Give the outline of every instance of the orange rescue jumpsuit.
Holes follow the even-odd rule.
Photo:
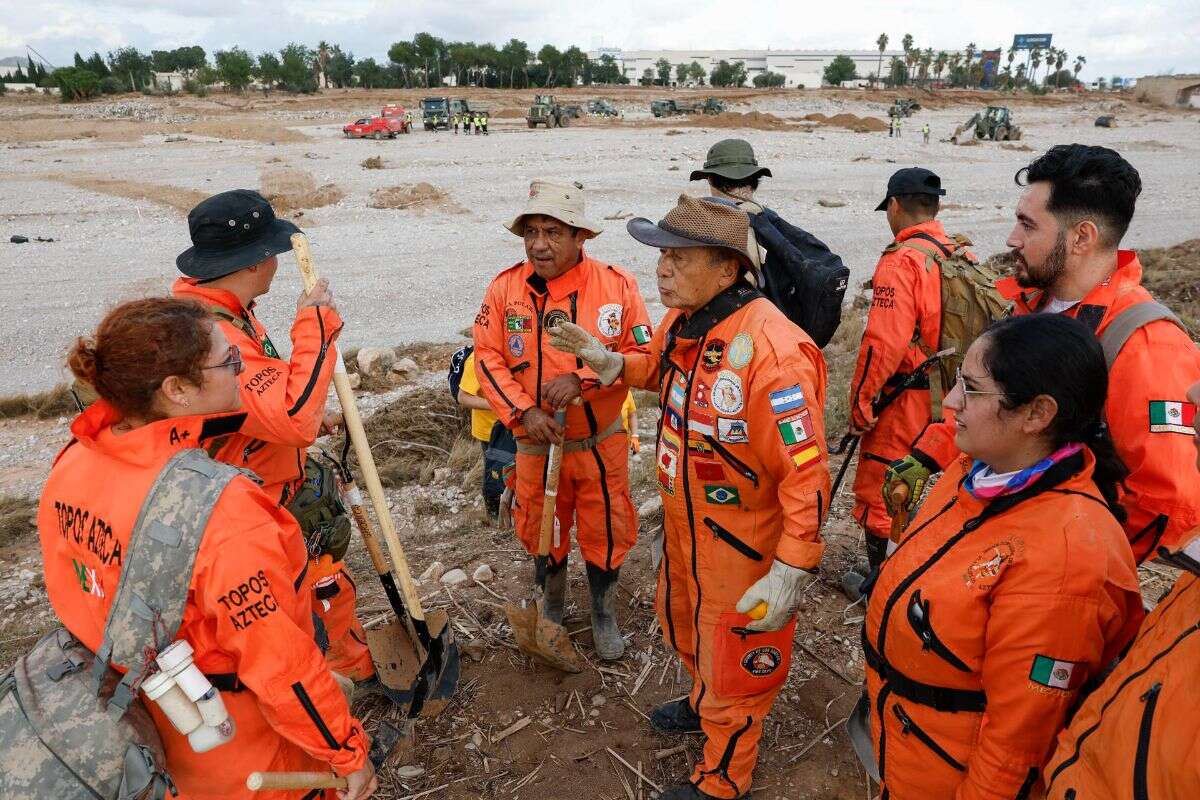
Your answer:
[[[1171,545],[1200,524],[1200,475],[1194,467],[1195,455],[1190,424],[1157,424],[1154,413],[1169,403],[1180,402],[1187,410],[1186,390],[1200,378],[1200,351],[1185,332],[1169,321],[1154,321],[1137,330],[1126,343],[1110,370],[1105,418],[1118,454],[1131,473],[1122,485],[1121,503],[1127,513],[1125,530],[1139,563],[1154,553],[1159,544]],[[1115,316],[1130,306],[1153,298],[1141,285],[1142,267],[1134,251],[1119,251],[1114,273],[1064,314],[1083,321],[1100,336]],[[953,421],[931,425],[913,447],[944,467],[956,454]],[[1042,291],[1022,291],[1011,278],[998,282],[997,287],[1005,297],[1015,302],[1014,314],[1037,313],[1048,299]]]
[[[252,481],[241,476],[229,484],[212,513],[198,551],[179,637],[190,642],[200,671],[218,678],[218,685],[237,728],[233,741],[203,754],[195,754],[154,703],[147,702],[165,745],[169,772],[186,800],[299,797],[302,792],[249,792],[244,784],[251,771],[333,770],[344,776],[362,767],[370,744],[314,643],[311,613],[303,585],[309,559],[295,520]],[[73,440],[57,457],[41,496],[38,523],[49,600],[64,626],[93,652],[99,647],[107,614],[119,582],[125,552],[142,502],[166,461],[182,447],[208,447],[216,438],[237,430],[245,414],[182,417],[158,421],[119,435],[111,430],[121,415],[100,399],[72,423]]]
[[[940,340],[941,302],[941,271],[927,268],[930,260],[923,252],[898,243],[905,242],[935,253],[936,245],[924,237],[931,237],[948,248],[958,247],[948,237],[940,221],[932,220],[901,230],[880,258],[872,280],[873,296],[850,388],[849,409],[852,426],[863,430],[874,421],[876,425],[863,436],[854,485],[855,503],[852,515],[870,536],[888,538],[891,521],[881,495],[884,469],[893,461],[909,453],[913,442],[932,421],[928,379],[901,394],[876,420],[871,404],[881,392],[890,391],[899,381],[928,358],[914,341],[915,335],[935,348]]]
[[[295,496],[303,480],[306,451],[319,435],[334,367],[333,345],[344,324],[336,310],[328,307],[307,307],[299,311],[291,331],[292,349],[289,362],[283,360],[251,308],[244,308],[238,298],[229,291],[200,284],[194,278],[178,278],[172,289],[176,297],[194,300],[213,310],[224,334],[242,353],[241,395],[247,418],[242,430],[212,444],[209,452],[217,460],[254,471],[263,482],[263,490],[283,507]],[[317,561],[309,572],[313,609],[325,627],[330,647],[325,656],[331,668],[358,681],[368,678],[375,672],[365,641],[365,634],[356,616],[356,588],[343,562]]]
[[[1109,800],[1191,800],[1200,796],[1200,699],[1200,625],[1200,530],[1193,530],[1177,549],[1160,548],[1159,555],[1184,570],[1172,589],[1147,616],[1136,639],[1115,669],[1079,708],[1067,729],[1059,735],[1057,750],[1043,772],[1051,800],[1087,800],[1094,797]]]
[[[566,408],[566,442],[598,437],[600,442],[587,449],[563,453],[550,560],[553,566],[564,564],[570,549],[570,530],[574,523],[584,560],[606,572],[620,567],[637,537],[637,516],[631,500],[628,477],[628,438],[621,425],[620,411],[628,389],[620,380],[608,387],[598,385],[595,373],[574,357],[545,345],[545,328],[563,319],[580,325],[617,353],[645,353],[650,337],[649,318],[634,277],[621,269],[584,256],[578,265],[547,283],[535,274],[530,262],[523,262],[501,272],[489,286],[474,326],[476,368],[482,392],[501,421],[511,428],[518,441],[514,519],[517,535],[530,554],[537,554],[547,457],[528,441],[518,415],[534,406],[553,413],[541,398],[542,384],[571,371],[583,380],[582,404]]]
[[[740,797],[749,791],[764,720],[787,675],[796,619],[777,632],[746,632],[749,619],[734,608],[747,589],[769,571],[774,558],[805,570],[816,570],[824,549],[818,533],[828,508],[829,487],[823,419],[827,372],[821,351],[810,338],[748,284],[738,282],[686,319],[678,310],[669,311],[652,340],[649,355],[625,356],[624,380],[630,385],[658,391],[662,410],[656,449],[657,473],[665,511],[664,554],[658,584],[657,608],[666,643],[678,653],[693,681],[690,703],[700,716],[707,742],[691,780],[701,791],[718,798]]]
[[[1106,666],[1132,637],[1143,616],[1136,568],[1126,539],[1091,478],[1095,459],[1087,449],[1054,465],[1026,490],[984,502],[960,487],[971,462],[964,456],[937,482],[895,552],[885,560],[870,595],[863,634],[872,733],[884,800],[995,800],[1035,796],[1040,772],[1082,684]]]

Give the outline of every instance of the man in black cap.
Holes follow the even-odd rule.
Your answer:
[[[884,559],[891,523],[881,492],[884,471],[889,463],[908,454],[910,445],[935,417],[928,379],[902,394],[877,418],[872,409],[872,401],[895,385],[939,348],[942,312],[941,277],[936,260],[948,258],[965,245],[965,240],[948,236],[937,218],[940,197],[946,194],[936,173],[914,166],[897,171],[888,182],[886,197],[875,210],[884,211],[895,240],[884,249],[872,279],[873,295],[851,385],[849,403],[851,432],[864,436],[854,487],[856,501],[853,514],[866,533],[866,552],[871,568]],[[860,581],[850,574],[843,580],[849,594],[854,594]]]
[[[207,198],[188,213],[192,246],[177,257],[177,267],[182,274],[173,287],[174,296],[195,300],[210,309],[230,343],[240,350],[244,366],[241,378],[242,409],[248,414],[240,430],[230,432],[213,456],[218,460],[254,471],[263,482],[264,491],[296,516],[315,560],[306,577],[314,592],[314,609],[325,626],[329,642],[327,657],[331,669],[360,681],[375,673],[355,612],[355,589],[341,561],[349,541],[349,522],[334,493],[320,488],[335,485],[326,465],[305,455],[325,424],[328,389],[334,369],[334,343],[343,326],[327,282],[324,278],[298,299],[289,358],[283,359],[254,312],[257,298],[268,293],[278,267],[277,255],[292,250],[291,236],[300,230],[289,221],[277,219],[269,201],[253,190],[231,190]]]

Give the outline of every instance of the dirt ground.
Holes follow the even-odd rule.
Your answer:
[[[501,225],[519,209],[529,179],[549,174],[583,181],[589,188],[590,215],[610,230],[589,247],[597,256],[629,266],[640,279],[653,319],[661,316],[652,278],[654,254],[633,244],[621,228],[630,214],[658,218],[681,190],[711,141],[727,135],[745,135],[775,174],[760,193],[765,201],[826,240],[864,280],[888,234],[873,209],[891,170],[918,162],[940,171],[952,193],[943,216],[951,230],[971,233],[983,255],[1002,251],[1016,194],[1010,176],[1030,155],[991,143],[961,149],[940,141],[989,97],[966,94],[920,98],[931,109],[910,119],[900,141],[803,117],[882,118],[893,95],[856,92],[728,92],[723,95],[748,128],[706,127],[703,120],[651,120],[645,108],[654,91],[627,89],[609,93],[626,116],[618,121],[581,121],[564,130],[528,131],[518,115],[525,93],[472,92],[498,112],[489,138],[419,132],[393,141],[347,141],[339,135],[342,122],[395,98],[412,103],[417,93],[331,93],[311,98],[142,99],[78,106],[0,99],[0,217],[4,233],[56,238],[54,243],[0,244],[13,313],[0,322],[7,357],[0,366],[0,395],[47,388],[62,379],[58,363],[67,344],[118,299],[165,291],[174,276],[172,258],[187,245],[184,215],[193,198],[228,187],[276,188],[300,225],[311,230],[317,261],[332,280],[348,323],[342,346],[395,345],[423,371],[396,389],[359,397],[367,412],[443,389],[445,365],[492,274],[521,256],[520,245]],[[448,591],[430,580],[420,587],[426,607],[447,609],[466,656],[459,693],[439,718],[418,722],[415,748],[397,755],[382,773],[387,798],[644,798],[685,779],[702,746],[699,738],[653,734],[645,715],[688,689],[656,626],[647,536],[658,520],[649,515],[621,577],[619,617],[629,645],[621,662],[601,666],[591,650],[586,582],[578,552],[573,557],[567,622],[589,665],[570,677],[533,664],[514,650],[501,605],[528,594],[532,568],[513,537],[485,520],[476,488],[477,452],[464,441],[398,475],[420,476],[387,491],[416,573],[438,560],[447,568],[491,565],[495,581]],[[856,640],[863,610],[844,599],[836,584],[862,545],[844,489],[823,532],[829,548],[819,574],[805,587],[789,679],[767,723],[754,789],[763,800],[850,800],[873,795],[840,724],[858,696],[863,664]],[[1122,128],[1093,130],[1090,121],[1113,101],[1056,97],[1012,104],[1034,151],[1062,141],[1109,142],[1133,159],[1147,184],[1129,240],[1137,247],[1183,244],[1144,253],[1154,290],[1194,325],[1200,258],[1200,175],[1196,171],[1196,116],[1128,104],[1117,111]],[[0,410],[0,670],[53,624],[29,512],[56,452],[69,437],[67,416],[8,416]],[[862,326],[863,308],[852,305],[829,348],[830,396],[826,411],[831,440],[845,428],[844,395]],[[356,539],[349,562],[359,578],[361,619],[376,625],[388,606]],[[298,282],[285,268],[263,314],[272,330],[286,331]],[[631,464],[636,505],[656,496],[649,459]],[[354,709],[370,729],[395,713],[376,698],[359,698]],[[1174,576],[1153,565],[1142,571],[1145,596],[1158,598]],[[936,142],[922,146],[917,130],[928,119]],[[658,411],[642,405],[642,428],[652,429]],[[402,779],[400,766],[424,769],[423,774]]]
[[[345,90],[298,98],[279,95],[148,98],[132,95],[83,104],[60,104],[11,93],[0,100],[0,261],[14,312],[0,321],[7,357],[0,362],[0,394],[46,389],[63,379],[62,357],[71,339],[120,299],[165,291],[175,276],[173,258],[188,246],[185,212],[199,197],[234,187],[273,189],[273,176],[289,176],[282,206],[311,235],[317,265],[329,276],[347,318],[346,346],[452,339],[470,321],[490,276],[522,257],[521,243],[502,226],[521,208],[530,179],[548,176],[581,181],[588,190],[589,214],[607,230],[588,249],[598,258],[623,265],[637,275],[654,319],[664,313],[652,288],[655,253],[637,244],[623,230],[629,216],[661,217],[681,191],[705,191],[686,178],[715,140],[729,136],[747,137],[773,174],[759,191],[762,201],[826,241],[851,267],[855,280],[866,279],[889,235],[881,215],[873,211],[893,170],[917,163],[938,171],[949,190],[944,220],[950,230],[969,234],[983,254],[1003,249],[1018,191],[1011,176],[1038,151],[1068,141],[1109,144],[1126,154],[1140,170],[1146,187],[1127,241],[1133,247],[1165,246],[1200,235],[1199,113],[1152,108],[1111,94],[1007,99],[979,92],[914,93],[925,108],[906,120],[899,140],[880,131],[895,92],[714,90],[730,107],[719,117],[652,119],[647,106],[662,90],[625,87],[610,91],[574,90],[562,93],[570,103],[609,96],[624,115],[617,119],[578,119],[565,129],[529,130],[521,117],[534,92],[471,90],[449,92],[490,108],[496,115],[488,137],[419,130],[391,141],[346,140],[340,126],[393,100],[412,106],[426,92]],[[1008,102],[1026,135],[1022,142],[959,147],[942,140],[984,104]],[[273,298],[262,309],[272,329],[286,329],[291,303]],[[298,294],[300,281],[285,257],[278,281],[280,295]],[[15,234],[56,239],[51,243],[7,244]],[[1116,114],[1117,128],[1093,128],[1096,115]],[[931,125],[933,142],[921,143],[920,125]],[[427,183],[437,197],[411,195]],[[705,97],[711,92],[679,91],[676,97]]]

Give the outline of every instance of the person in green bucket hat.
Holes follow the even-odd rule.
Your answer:
[[[710,185],[712,195],[738,202],[753,202],[753,193],[757,190],[760,177],[773,177],[770,169],[759,165],[750,142],[740,139],[724,139],[715,144],[709,149],[703,168],[692,171],[690,181],[706,179]]]

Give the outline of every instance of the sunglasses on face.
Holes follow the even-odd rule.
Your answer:
[[[1006,396],[1005,392],[968,389],[965,382],[961,367],[956,369],[956,386],[960,387],[965,396],[978,395],[985,395]]]
[[[240,350],[236,345],[231,345],[228,352],[226,360],[220,363],[213,365],[201,367],[202,371],[206,370],[223,368],[227,367],[231,368],[234,376],[240,375],[243,370],[243,363],[241,357]]]

